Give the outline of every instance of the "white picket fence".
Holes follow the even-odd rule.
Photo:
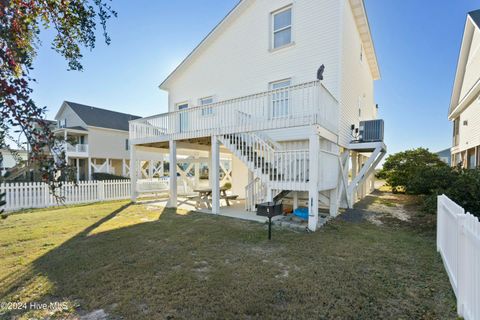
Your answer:
[[[10,183],[0,184],[0,193],[6,192],[6,200],[5,211],[13,211],[32,208],[40,208],[72,204],[89,203],[101,201],[128,199],[131,195],[131,187],[130,180],[113,180],[109,181],[81,181],[76,184],[72,182],[66,183],[61,188],[56,191],[58,196],[63,200],[60,203],[57,198],[52,195],[47,184],[39,182],[17,183]]]
[[[457,310],[458,314],[468,320],[476,320],[480,319],[480,224],[479,219],[468,213],[461,207],[444,195],[438,197],[437,226],[437,250],[441,254],[444,264],[457,299]]]

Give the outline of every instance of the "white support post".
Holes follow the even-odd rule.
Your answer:
[[[212,161],[211,174],[212,180],[211,185],[212,183],[212,213],[216,214],[220,214],[220,180],[219,175],[220,165],[220,161],[219,142],[217,136],[211,136],[211,152],[212,158],[211,156]]]
[[[126,174],[126,159],[122,159],[122,176],[124,176],[125,178]]]
[[[91,157],[89,157],[87,161],[88,161],[88,180],[92,180],[92,164]]]
[[[212,187],[212,154],[211,149],[208,153],[208,173],[209,171],[208,177],[209,183],[209,187]]]
[[[67,140],[68,138],[68,134],[67,129],[64,129],[64,137],[65,153],[65,160],[67,164],[69,163],[68,152],[67,153],[68,146],[67,148],[68,144]]]
[[[316,231],[318,223],[318,212],[319,208],[318,204],[319,200],[318,181],[319,177],[319,164],[320,142],[319,136],[315,132],[310,136],[309,143],[309,205],[309,209],[308,228],[312,231]]]
[[[152,160],[150,160],[148,164],[148,178],[151,179],[153,178],[154,168],[154,161]]]
[[[298,200],[298,192],[296,191],[294,192],[293,193],[293,210],[299,209],[297,208],[299,207]]]
[[[195,156],[194,171],[195,187],[198,188],[200,184],[200,163],[199,156],[197,153]]]
[[[342,169],[340,168],[341,164],[342,163],[339,163],[338,172],[338,179],[337,186],[329,192],[329,213],[331,217],[335,217],[338,215],[339,207],[339,195],[338,197],[339,189],[339,183],[341,183],[342,175]],[[340,150],[338,146],[334,144],[332,151],[340,157],[339,159],[341,159],[340,154]]]
[[[80,163],[79,158],[76,158],[76,179],[78,183],[80,179]]]
[[[254,192],[253,188],[249,188],[248,193],[249,194],[245,194],[246,200],[251,203],[253,203],[252,200],[254,197]],[[248,169],[247,168],[248,172],[248,185],[250,186],[254,181],[254,172]]]
[[[137,193],[137,171],[131,168],[135,168],[136,162],[137,164],[136,146],[132,144],[130,148],[130,171],[131,191],[131,200],[132,202],[136,202],[138,194]]]
[[[106,160],[106,173],[109,174],[110,172],[110,160],[108,157]]]
[[[169,164],[170,186],[170,194],[169,201],[166,207],[173,208],[177,208],[177,152],[177,148],[176,141],[170,139],[169,144]]]
[[[267,187],[266,202],[273,202],[273,189],[269,187]]]

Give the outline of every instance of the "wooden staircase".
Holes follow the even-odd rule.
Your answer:
[[[254,181],[246,187],[246,195],[255,198],[248,200],[246,206],[248,210],[253,211],[256,204],[267,201],[267,193],[263,190],[278,190],[272,195],[272,200],[279,201],[292,191],[305,191],[308,187],[308,150],[284,150],[276,143],[271,141],[263,136],[258,135],[254,133],[243,133],[239,134],[228,134],[218,137],[223,145],[242,161],[258,180]]]

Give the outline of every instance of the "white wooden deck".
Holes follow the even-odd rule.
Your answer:
[[[318,80],[297,85],[222,101],[207,105],[162,114],[136,120],[130,121],[130,142],[135,145],[169,141],[170,140],[182,140],[236,133],[249,132],[312,125],[318,125],[336,135],[338,131],[339,115],[339,103],[327,89]]]

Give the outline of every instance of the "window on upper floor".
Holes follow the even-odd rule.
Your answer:
[[[292,7],[290,6],[272,13],[272,48],[275,49],[288,45],[292,43]]]
[[[59,128],[66,128],[67,124],[67,120],[65,119],[61,119],[63,120],[59,120],[58,125]]]
[[[129,148],[129,139],[125,139],[125,150],[127,150],[128,152]]]
[[[453,123],[453,144],[454,146],[458,146],[459,142],[459,132],[460,130],[459,125],[460,119],[458,118],[456,118]]]
[[[199,99],[199,105],[202,106],[206,106],[211,104],[214,103],[214,99],[213,96],[209,96],[211,97],[207,97]],[[211,108],[203,108],[201,114],[203,115],[201,116],[213,115],[213,108],[209,107]]]

